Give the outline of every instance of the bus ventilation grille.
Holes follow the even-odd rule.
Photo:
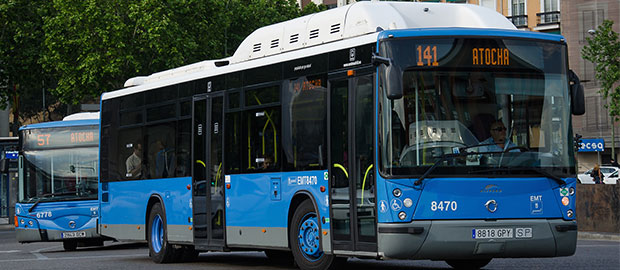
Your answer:
[[[315,29],[310,31],[310,35],[309,38],[311,39],[318,38],[319,34],[319,29]]]

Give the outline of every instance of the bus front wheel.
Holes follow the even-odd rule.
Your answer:
[[[298,206],[291,221],[291,226],[289,232],[289,240],[294,259],[301,270],[317,270],[332,269],[336,268],[336,260],[335,256],[326,254],[320,249],[320,232],[318,216],[315,211],[313,204],[310,200],[306,200]]]
[[[65,251],[74,251],[76,250],[78,245],[77,241],[71,240],[66,240],[64,241],[63,242],[63,247]]]
[[[154,262],[159,263],[166,263],[174,261],[176,256],[174,248],[167,241],[166,219],[160,203],[156,203],[152,208],[149,216],[147,233],[149,249],[149,255]]]

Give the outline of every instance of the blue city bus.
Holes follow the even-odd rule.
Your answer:
[[[120,240],[148,242],[151,260],[161,263],[189,260],[206,251],[262,250],[272,260],[294,260],[301,269],[331,269],[350,257],[385,259],[421,259],[444,260],[453,267],[482,267],[494,258],[571,256],[575,252],[577,235],[575,215],[575,165],[570,113],[583,114],[583,91],[576,76],[568,69],[566,43],[563,36],[519,31],[503,15],[476,5],[397,2],[361,2],[260,28],[245,39],[232,57],[202,62],[125,81],[125,88],[101,95],[100,234]]]
[[[97,183],[99,166],[98,162],[99,140],[99,113],[79,113],[65,117],[63,121],[47,122],[22,126],[19,130],[20,137],[18,168],[19,172],[18,201],[15,206],[15,224],[17,240],[22,243],[56,241],[62,241],[65,251],[75,250],[79,246],[103,245],[103,238],[95,231],[98,215]]]

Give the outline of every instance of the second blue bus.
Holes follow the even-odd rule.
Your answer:
[[[99,120],[98,113],[80,113],[65,117],[62,121],[41,123],[23,126],[19,131],[20,143],[19,168],[19,191],[18,202],[15,206],[15,217],[16,237],[19,243],[61,241],[65,250],[74,250],[79,246],[103,245],[103,239],[96,231],[96,227],[99,210],[97,196],[99,128]]]

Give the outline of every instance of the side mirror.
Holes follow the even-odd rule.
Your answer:
[[[5,158],[1,158],[3,159],[0,159],[0,173],[8,173],[9,169],[9,160]]]
[[[385,57],[379,56],[373,53],[371,60],[374,66],[380,66],[380,71],[379,73],[384,75],[385,81],[384,83],[387,95],[387,98],[393,100],[402,98],[403,94],[402,83],[402,71],[398,65],[394,65],[392,59]]]
[[[584,90],[583,86],[582,86],[578,77],[571,69],[569,73],[570,93],[571,93],[571,111],[573,115],[581,115],[585,114],[585,109]]]

